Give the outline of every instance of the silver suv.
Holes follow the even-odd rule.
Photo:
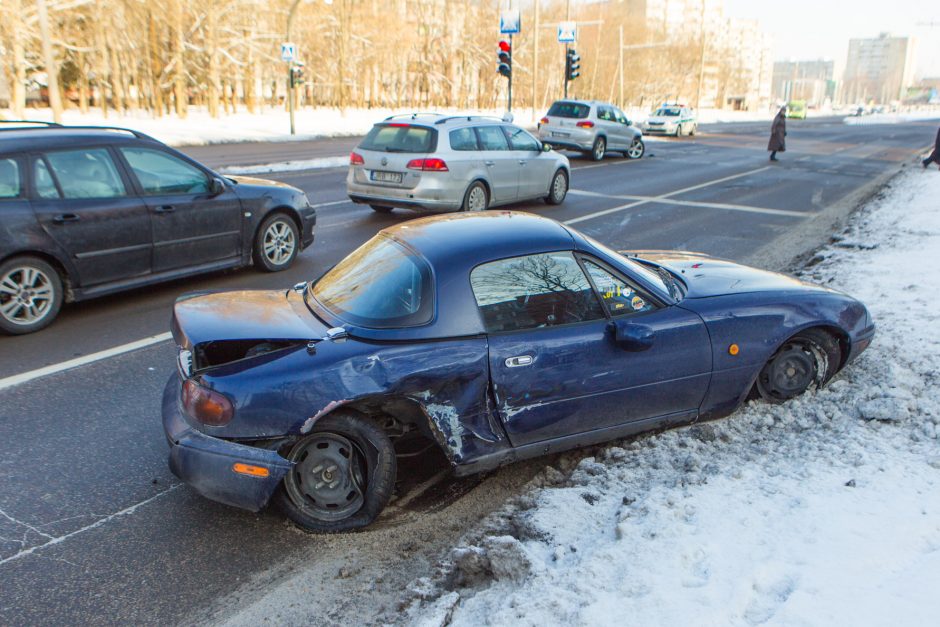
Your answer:
[[[353,202],[368,204],[377,212],[386,213],[397,207],[423,211],[481,211],[493,206],[540,198],[551,204],[559,204],[564,201],[569,187],[570,169],[568,160],[524,130],[500,119],[481,116],[446,116],[434,114],[410,114],[406,116],[393,116],[375,125],[351,154],[346,193]]]
[[[595,161],[601,160],[607,152],[621,152],[627,157],[633,159],[641,158],[645,151],[642,132],[634,126],[621,110],[609,103],[593,101],[561,100],[552,104],[546,116],[541,119],[538,130],[540,139],[558,149],[566,149],[582,151]]]

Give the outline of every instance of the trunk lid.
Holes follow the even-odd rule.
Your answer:
[[[283,291],[252,290],[189,294],[178,299],[174,306],[171,326],[174,339],[183,352],[188,353],[189,366],[193,372],[301,344],[324,337],[328,328],[308,310],[301,294],[293,290]]]

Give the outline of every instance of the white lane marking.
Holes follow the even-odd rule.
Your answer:
[[[311,205],[315,208],[319,208],[344,204],[352,204],[352,201],[348,199],[343,199],[345,200],[334,201],[322,203],[314,203]]]
[[[450,475],[451,471],[448,469],[440,471],[424,482],[415,487],[411,492],[405,494],[404,496],[390,504],[389,509],[401,509],[405,507],[411,502],[423,494],[429,489]]]
[[[665,198],[650,196],[622,195],[610,195],[584,190],[577,190],[571,189],[569,193],[583,196],[653,203],[670,204],[693,207],[719,209],[754,213],[795,217],[808,217],[810,213],[798,211],[777,209],[727,203],[716,203],[696,201],[688,201],[671,198]]]
[[[600,217],[632,208],[646,203],[668,199],[673,196],[685,193],[720,183],[755,174],[770,169],[771,166],[766,166],[756,169],[724,177],[685,188],[671,192],[658,196],[652,197],[648,200],[637,201],[609,209],[604,210],[582,216],[565,221],[564,224],[574,224]]]
[[[349,166],[349,155],[340,155],[303,160],[298,160],[246,166],[230,166],[217,169],[220,174],[254,174],[297,171],[316,169],[337,168]]]
[[[46,376],[68,370],[163,342],[172,338],[172,333],[166,332],[122,345],[59,363],[0,379],[0,390],[18,385]]]
[[[167,489],[145,500],[117,512],[111,514],[95,522],[76,530],[61,536],[54,537],[43,544],[19,551],[19,552],[1,560],[0,561],[0,566],[13,561],[27,556],[35,552],[48,547],[59,544],[75,536],[99,527],[116,518],[131,514],[139,508],[159,498],[180,487],[183,484],[175,484]]]

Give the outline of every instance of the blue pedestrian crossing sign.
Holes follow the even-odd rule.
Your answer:
[[[521,30],[521,24],[520,11],[517,9],[503,10],[500,15],[500,34],[518,34]]]
[[[293,62],[296,58],[296,45],[293,43],[286,42],[281,44],[281,57],[282,61],[287,62]]]
[[[560,43],[576,43],[576,22],[570,21],[566,21],[558,23],[557,34],[557,41]]]

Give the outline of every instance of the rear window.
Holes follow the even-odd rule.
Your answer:
[[[590,106],[578,103],[560,101],[552,104],[548,112],[548,116],[568,118],[584,118],[588,117],[590,110]]]
[[[395,240],[379,234],[353,252],[322,277],[313,287],[312,294],[317,303],[339,318],[355,325],[370,328],[393,328],[419,325],[430,321],[433,310],[430,268],[423,258]]]
[[[434,152],[436,145],[436,131],[426,127],[392,123],[375,125],[360,144],[359,148],[366,150],[390,152],[411,153],[425,153]]]

